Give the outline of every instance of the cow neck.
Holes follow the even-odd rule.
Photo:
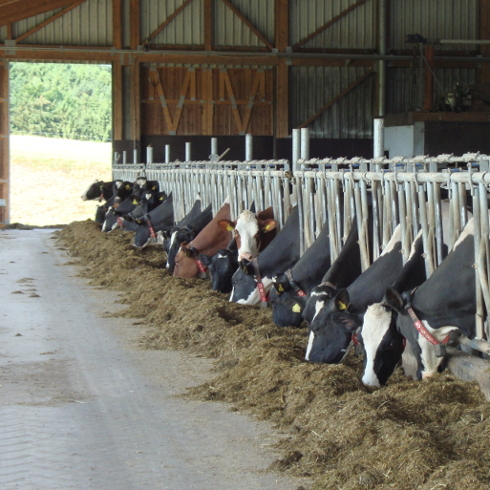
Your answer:
[[[412,298],[417,288],[415,288],[410,292],[407,304],[406,303],[405,308],[409,315],[412,321],[414,326],[419,333],[421,335],[430,343],[435,346],[439,346],[447,344],[450,338],[450,334],[448,334],[444,340],[440,342],[426,329],[422,322],[418,317],[412,307]]]
[[[254,276],[257,283],[257,287],[259,291],[260,298],[260,302],[263,304],[267,303],[268,301],[267,295],[265,291],[265,288],[263,284],[257,258],[254,258],[251,262],[252,265],[254,270]]]
[[[150,233],[150,237],[155,240],[157,236],[154,228],[150,219],[150,217],[148,214],[144,216],[144,218],[147,223],[148,228]]]
[[[292,286],[297,296],[302,297],[306,296],[307,295],[303,289],[301,289],[297,282],[293,279],[292,273],[291,269],[288,269],[285,273],[290,285]]]

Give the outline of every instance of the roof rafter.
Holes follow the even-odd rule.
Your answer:
[[[0,25],[5,25],[25,19],[37,15],[60,8],[66,7],[76,3],[74,0],[0,0]]]

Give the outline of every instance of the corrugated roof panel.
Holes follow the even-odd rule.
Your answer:
[[[366,73],[367,68],[357,67],[292,67],[291,72],[291,114],[293,128],[298,127],[319,111],[357,79]],[[374,76],[370,76],[320,115],[308,125],[312,137],[321,138],[372,138],[372,120],[374,116],[372,102],[374,95]]]
[[[391,48],[396,50],[407,49],[411,45],[405,44],[405,36],[409,34],[419,34],[428,39],[456,39],[471,40],[479,38],[478,15],[479,4],[478,0],[392,0],[390,4],[389,34]],[[452,50],[470,51],[475,49],[475,45],[444,45],[441,49]]]
[[[264,47],[265,45],[257,36],[240,18],[235,12],[222,2],[215,2],[215,35],[214,44],[218,46],[233,46]],[[234,0],[233,4],[240,13],[272,44],[274,44],[274,2],[270,1],[266,2],[262,0]]]
[[[151,44],[162,45],[202,45],[204,42],[203,19],[203,0],[194,0],[181,11],[155,38],[151,40]],[[184,4],[184,0],[170,0],[163,2],[160,0],[142,0],[140,3],[141,15],[141,35],[143,40],[150,35]]]
[[[376,49],[376,0],[367,0],[365,2],[336,21],[328,28],[303,45],[304,48],[331,49]],[[299,0],[292,0],[290,6],[291,46],[296,44],[344,12],[355,3],[355,0],[342,0],[335,2],[326,2],[322,0],[309,1]]]
[[[112,4],[103,0],[88,0],[23,40],[22,43],[44,45],[61,45],[102,46],[112,46]],[[24,20],[14,24],[14,37],[22,35],[62,10],[59,9]]]

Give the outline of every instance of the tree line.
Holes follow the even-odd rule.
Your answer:
[[[112,77],[111,66],[106,65],[13,62],[10,66],[10,129],[12,133],[32,134],[69,139],[79,139],[95,141],[111,141],[112,123]]]

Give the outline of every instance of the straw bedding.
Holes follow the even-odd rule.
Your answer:
[[[147,326],[139,341],[141,347],[148,349],[189,349],[198,354],[216,359],[216,376],[212,381],[189,391],[188,396],[229,402],[234,409],[245,411],[275,424],[288,434],[280,443],[282,457],[275,462],[272,469],[294,475],[311,477],[311,490],[389,490],[435,490],[490,489],[490,404],[486,403],[476,384],[459,381],[450,374],[445,373],[429,381],[419,382],[406,379],[398,369],[386,388],[368,390],[360,381],[363,360],[351,354],[343,365],[320,365],[306,363],[303,358],[307,339],[307,329],[278,328],[271,323],[271,310],[229,303],[227,297],[211,290],[206,280],[172,278],[165,270],[165,257],[160,245],[138,250],[131,246],[132,234],[120,231],[103,234],[96,222],[74,222],[56,233],[58,244],[67,249],[81,269],[80,273],[94,285],[107,287],[123,292],[122,301],[127,307],[119,315],[130,318],[140,318]]]

